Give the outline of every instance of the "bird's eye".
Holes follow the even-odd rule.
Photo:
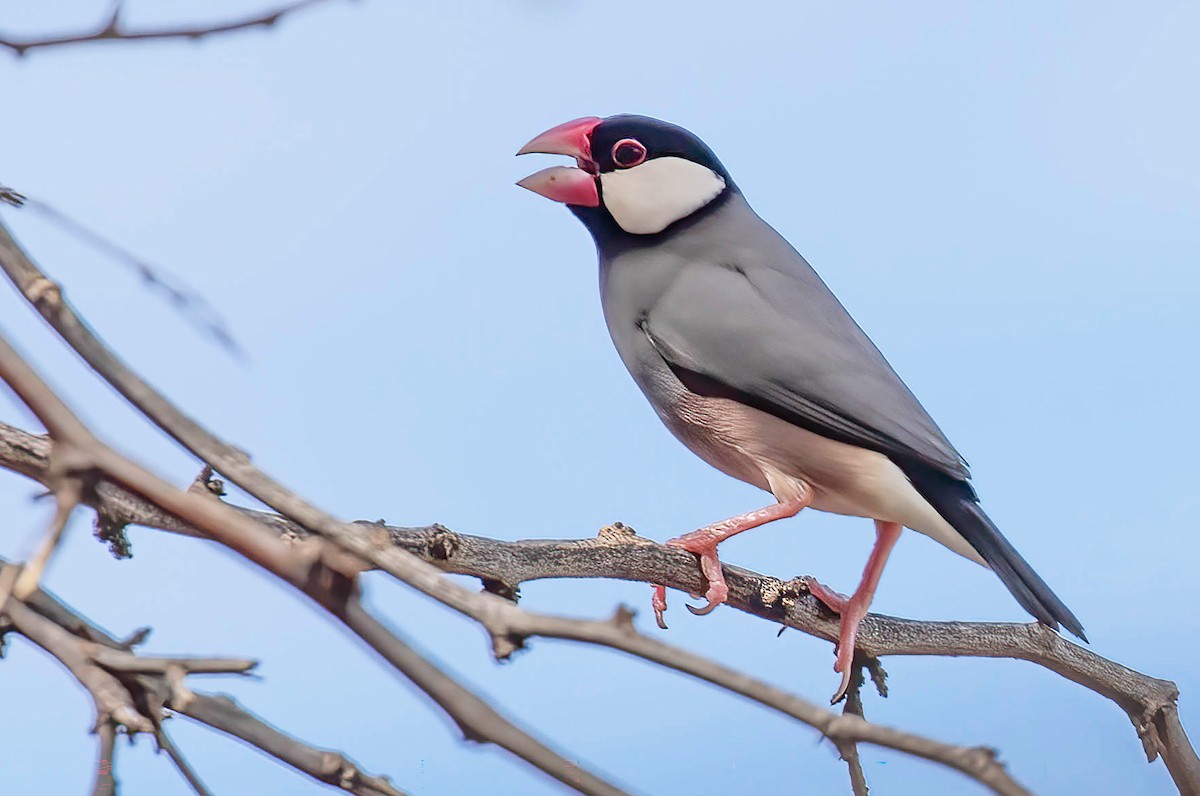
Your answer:
[[[638,165],[645,160],[647,152],[646,147],[637,140],[627,138],[619,141],[613,145],[611,152],[614,163],[620,168],[628,168]]]

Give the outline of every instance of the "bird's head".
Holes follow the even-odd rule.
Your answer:
[[[575,157],[577,167],[553,166],[522,179],[518,185],[553,200],[564,203],[596,234],[598,227],[614,225],[628,235],[654,235],[701,210],[736,187],[715,155],[699,138],[681,127],[645,116],[619,115],[606,118],[586,117],[557,126],[532,139],[516,154],[543,153]]]

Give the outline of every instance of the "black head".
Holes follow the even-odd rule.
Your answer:
[[[720,205],[722,199],[737,190],[727,171],[706,144],[684,128],[649,117],[634,115],[619,115],[603,119],[588,117],[563,124],[535,138],[517,154],[536,152],[570,155],[576,159],[577,168],[551,167],[521,181],[520,185],[554,200],[566,203],[600,242],[623,238],[642,239],[679,229],[689,220]]]
[[[601,173],[630,167],[631,161],[629,157],[641,148],[645,153],[644,160],[668,157],[682,158],[708,168],[719,175],[732,187],[733,181],[712,150],[700,139],[689,131],[674,124],[650,117],[631,114],[621,114],[606,118],[594,128],[591,134],[591,156]],[[616,146],[627,141],[632,143],[620,147]]]

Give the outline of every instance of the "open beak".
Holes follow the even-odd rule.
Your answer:
[[[518,182],[520,186],[552,200],[567,204],[594,207],[600,205],[595,175],[599,171],[591,155],[590,138],[591,132],[602,120],[597,117],[584,117],[557,126],[537,136],[520,149],[516,155],[535,153],[564,155],[575,158],[578,167],[556,166],[544,169]]]

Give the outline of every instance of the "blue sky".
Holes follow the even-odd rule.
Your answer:
[[[449,527],[506,538],[586,536],[617,519],[658,540],[764,504],[768,496],[709,469],[662,429],[613,352],[600,316],[592,242],[567,212],[512,185],[545,162],[511,156],[531,135],[576,116],[640,111],[688,126],[712,145],[755,207],[813,263],[969,460],[988,512],[1084,622],[1096,652],[1181,685],[1184,723],[1200,733],[1198,643],[1193,638],[1199,505],[1195,481],[1200,193],[1200,109],[1194,101],[1200,7],[1185,2],[1020,4],[492,2],[469,5],[380,1],[326,6],[276,28],[203,43],[85,47],[0,59],[2,182],[48,202],[187,280],[219,307],[250,356],[241,364],[209,344],[118,267],[27,212],[4,216],[102,335],[158,386],[288,484],[340,516]],[[315,611],[218,549],[152,532],[134,531],[135,559],[113,562],[80,516],[47,585],[116,634],[153,625],[149,651],[259,657],[261,679],[202,681],[313,743],[339,748],[417,794],[556,793],[556,788],[498,752],[464,747],[447,721]],[[847,792],[845,768],[813,734],[732,697],[610,654],[542,641],[509,665],[495,665],[477,628],[385,581],[369,578],[369,601],[397,627],[524,724],[640,793]],[[1164,767],[1147,765],[1127,718],[1111,703],[1030,665],[1007,661],[888,659],[892,696],[866,699],[869,718],[955,742],[995,745],[1020,781],[1040,793],[1171,793]],[[82,792],[94,757],[87,696],[33,648],[16,641],[0,669],[0,702],[22,721],[0,734],[0,771],[11,792]],[[821,701],[835,686],[830,646],[725,609],[694,619],[674,594],[669,639]],[[911,618],[1027,620],[996,577],[915,534],[904,535],[885,573],[874,607]],[[0,291],[0,323],[106,438],[183,485],[199,468],[86,373],[9,291]],[[807,512],[724,545],[725,560],[782,577],[810,573],[843,590],[853,587],[872,541],[871,523]],[[217,793],[323,793],[263,757],[177,719],[173,735]],[[529,583],[528,606],[590,617],[630,603],[649,630],[649,587],[615,582]],[[864,749],[866,772],[880,794],[979,793],[960,776],[880,750]],[[0,473],[0,554],[26,555],[46,516],[29,483]],[[128,794],[184,794],[187,788],[146,739],[120,751],[118,770]],[[34,31],[92,22],[104,4],[62,1],[51,12],[2,0],[0,29]],[[128,3],[130,23],[216,17],[251,6],[224,0],[202,4]],[[30,427],[29,415],[1,396],[0,418]]]

